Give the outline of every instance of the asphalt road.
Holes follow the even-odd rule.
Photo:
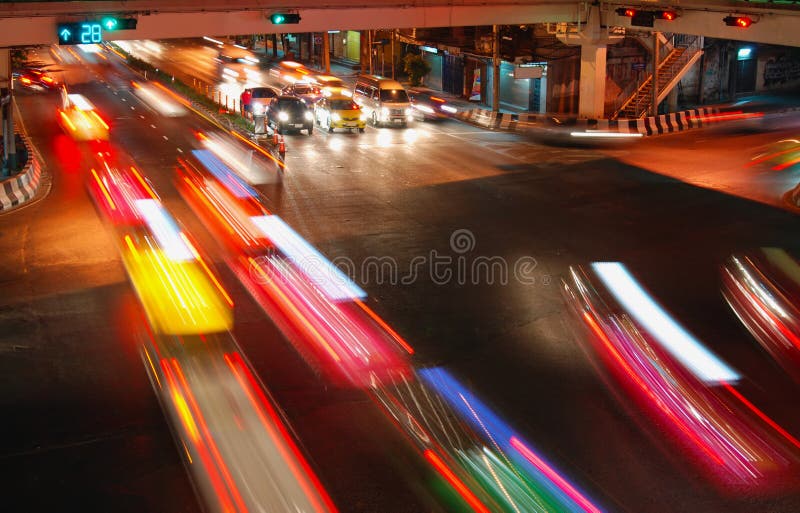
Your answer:
[[[447,120],[398,130],[368,128],[365,134],[288,135],[287,169],[282,183],[260,186],[272,209],[330,258],[336,258],[369,293],[371,306],[415,347],[417,366],[441,365],[450,369],[608,511],[792,512],[800,509],[798,485],[768,495],[718,491],[669,443],[620,402],[600,377],[573,330],[557,286],[569,265],[601,260],[622,260],[678,319],[747,377],[742,392],[789,431],[800,436],[800,417],[795,386],[779,372],[726,307],[720,295],[719,265],[733,251],[773,244],[798,252],[796,215],[725,189],[731,161],[709,158],[714,151],[745,163],[757,146],[791,133],[740,134],[734,139],[715,138],[711,132],[666,137],[612,150],[550,147],[516,135],[485,131]],[[0,301],[0,407],[4,413],[0,454],[15,510],[198,511],[191,485],[149,383],[126,319],[137,309],[113,245],[83,189],[92,149],[70,142],[54,123],[55,96],[41,94],[16,97],[27,129],[48,164],[53,186],[46,198],[0,218],[0,265],[5,293]],[[445,510],[419,471],[406,443],[365,394],[328,386],[316,370],[308,367],[228,273],[222,275],[236,302],[236,339],[292,425],[312,465],[341,511],[390,513]],[[153,182],[169,207],[214,258],[219,254],[214,242],[172,187],[174,158],[194,145],[190,128],[209,129],[199,118],[161,119],[130,94],[126,69],[114,64],[70,72],[74,91],[87,95],[112,123],[112,143],[131,156]],[[496,257],[508,271],[508,279],[493,281],[471,267],[477,257]],[[703,188],[676,173],[703,168]],[[689,144],[710,133],[709,148]]]

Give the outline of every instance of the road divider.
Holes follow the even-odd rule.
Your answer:
[[[262,153],[278,163],[281,169],[285,167],[284,163],[286,147],[282,137],[276,142],[265,147],[252,142],[251,138],[255,135],[253,127],[250,121],[235,111],[237,102],[233,101],[234,111],[228,110],[229,104],[227,95],[223,98],[219,91],[213,92],[208,85],[193,78],[193,84],[189,85],[156,68],[151,64],[130,54],[123,49],[112,47],[112,51],[123,59],[128,68],[147,79],[149,71],[151,81],[159,88],[178,100],[189,109],[222,130],[227,132],[246,142]]]
[[[26,156],[26,161],[18,175],[0,181],[0,212],[5,212],[31,200],[35,197],[41,184],[42,168],[42,162],[28,137],[22,132],[17,132],[17,143],[21,142],[25,148],[24,152],[17,151],[18,157],[21,153]]]
[[[538,129],[550,131],[562,129],[571,133],[630,134],[639,134],[643,136],[651,136],[677,132],[700,127],[709,123],[745,119],[757,115],[740,112],[722,112],[717,107],[701,107],[701,108],[637,119],[622,119],[618,120],[563,118],[551,115],[531,113],[500,113],[482,109],[474,109],[458,113],[455,117],[460,120],[474,125],[490,129],[527,132],[534,132]]]

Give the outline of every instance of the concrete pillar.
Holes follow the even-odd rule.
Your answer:
[[[16,152],[14,135],[13,104],[11,100],[12,88],[12,80],[11,49],[0,49],[0,122],[3,140],[3,158],[0,166],[3,170],[3,176],[8,176],[10,170],[16,168]]]
[[[678,110],[679,91],[678,87],[674,87],[667,96],[666,102],[667,106],[667,112],[677,112]]]
[[[607,46],[602,43],[593,43],[586,41],[581,46],[581,59],[579,89],[579,99],[578,114],[580,118],[600,119],[604,117],[606,74],[606,66]]]
[[[601,24],[601,12],[598,5],[592,5],[587,7],[586,16],[586,22],[583,26],[579,25],[576,32],[568,31],[562,34],[557,34],[557,38],[566,45],[581,45],[581,61],[579,83],[579,99],[578,112],[580,118],[604,118],[607,45],[620,42],[625,36],[618,34],[614,34]]]

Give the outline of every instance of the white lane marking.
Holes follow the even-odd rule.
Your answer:
[[[161,136],[165,139],[163,140],[169,140],[167,136],[165,135]]]
[[[156,129],[156,126],[153,124],[151,124],[150,127],[154,129]]]
[[[183,150],[181,148],[177,148],[177,150],[179,153],[183,153]]]
[[[127,102],[127,99],[123,98],[122,97],[122,101]]]

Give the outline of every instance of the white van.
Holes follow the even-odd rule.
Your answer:
[[[391,79],[374,75],[360,75],[357,80],[353,92],[353,100],[359,104],[374,126],[385,124],[405,126],[413,119],[413,113],[407,93],[400,83]]]

